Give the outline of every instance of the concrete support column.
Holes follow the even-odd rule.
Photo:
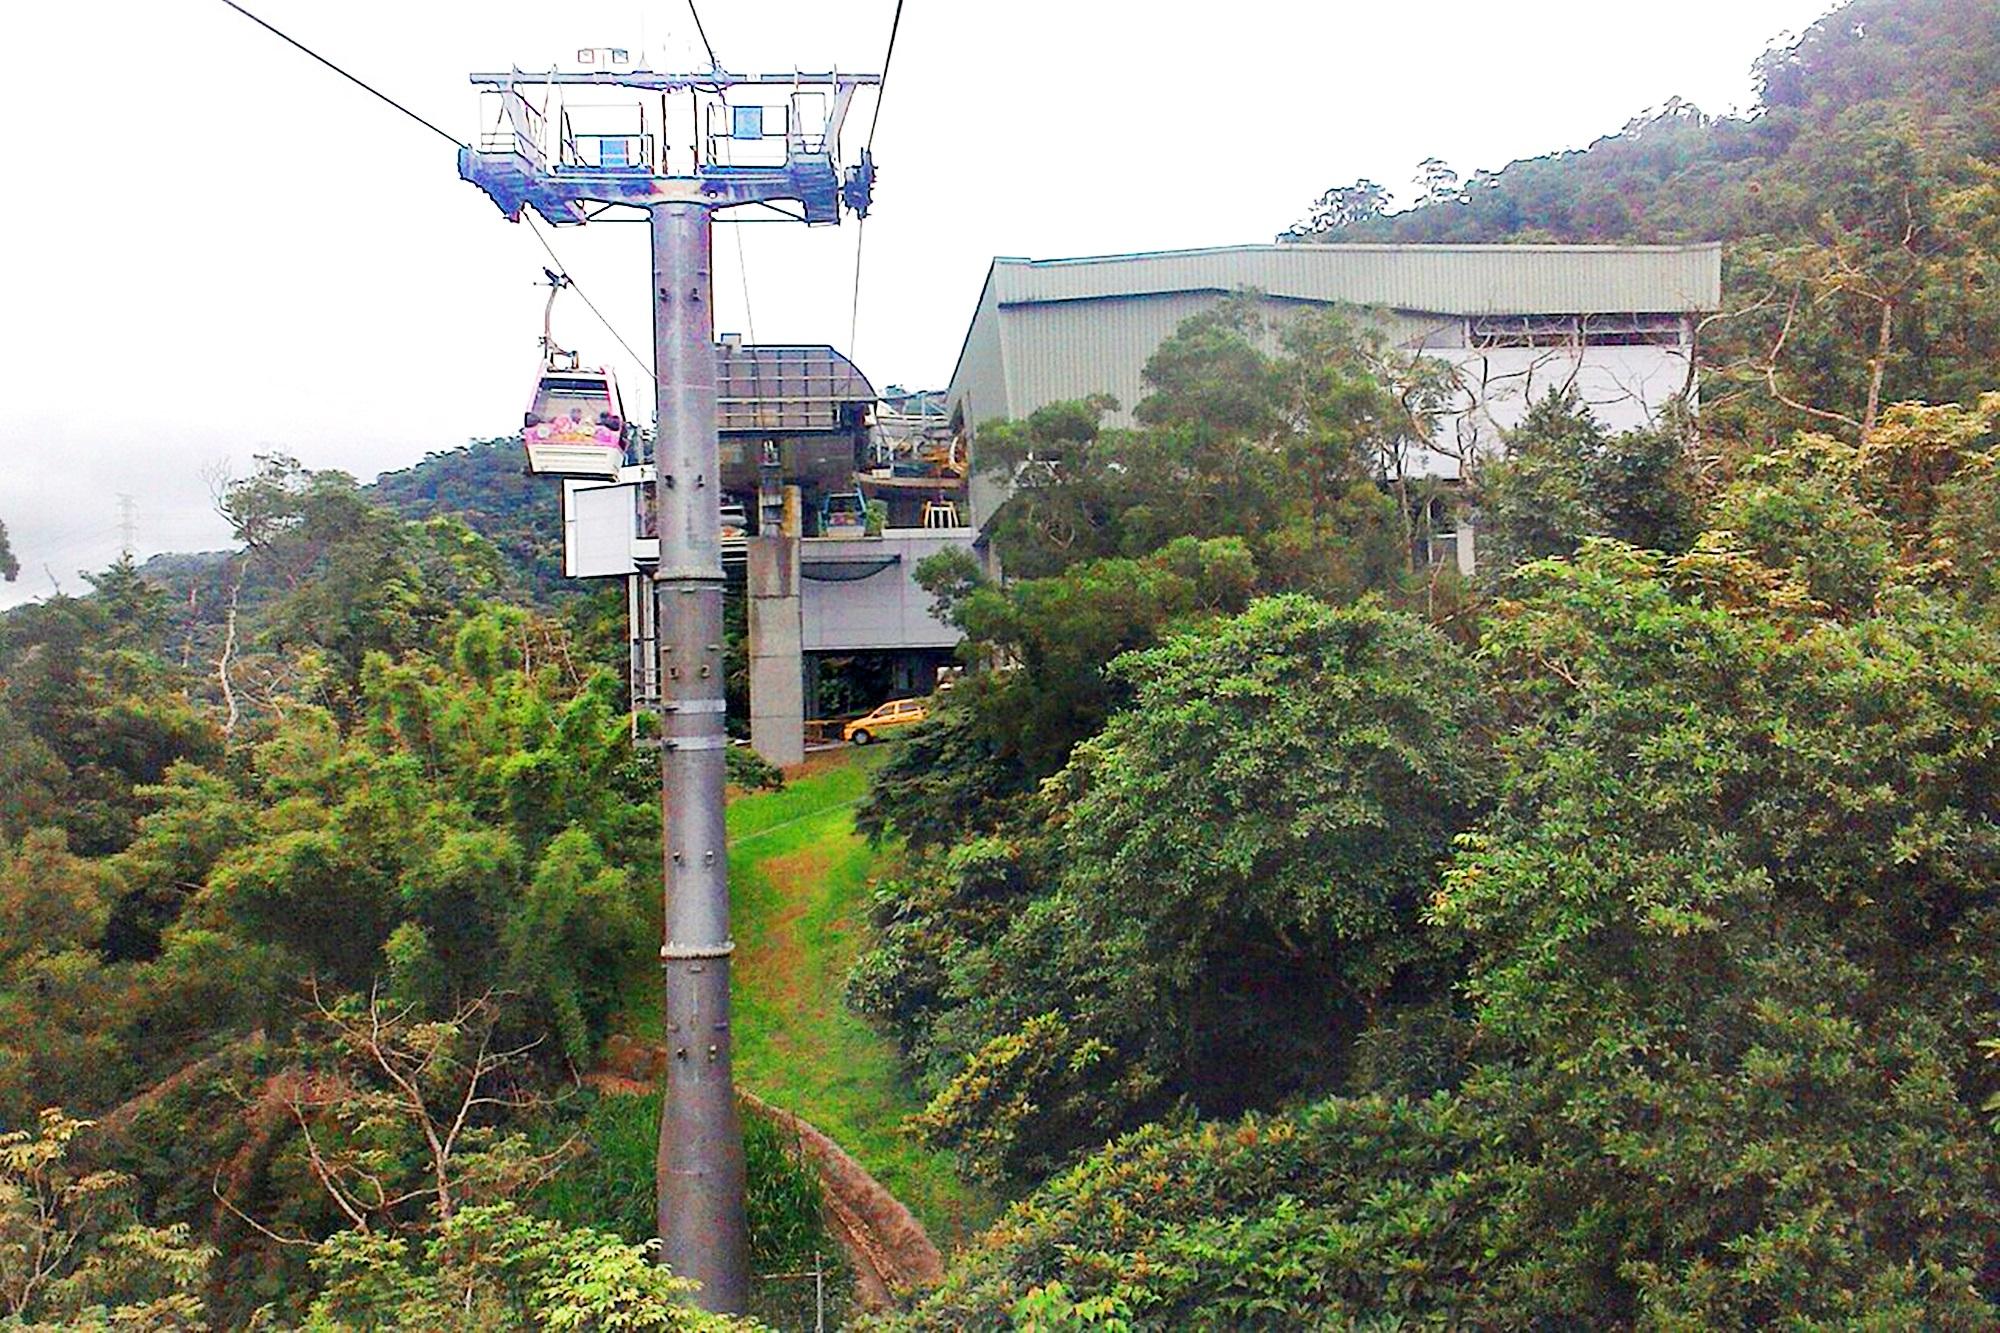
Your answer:
[[[747,563],[749,683],[752,745],[760,756],[781,767],[798,763],[804,758],[803,737],[804,702],[801,605],[800,594],[799,493],[796,487],[785,487],[782,523],[773,531],[769,526],[747,542]]]

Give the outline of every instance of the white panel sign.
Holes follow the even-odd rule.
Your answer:
[[[603,483],[567,479],[563,481],[564,573],[571,578],[622,577],[638,571],[635,555],[637,485],[629,483]]]

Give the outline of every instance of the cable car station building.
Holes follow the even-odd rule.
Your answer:
[[[752,734],[761,753],[782,764],[801,758],[803,720],[815,716],[819,665],[859,654],[883,655],[895,693],[925,693],[958,641],[913,577],[918,562],[946,546],[971,546],[1009,493],[1003,479],[976,472],[979,425],[1020,418],[1050,403],[1109,392],[1120,405],[1107,424],[1131,425],[1146,362],[1185,319],[1233,295],[1249,294],[1273,325],[1313,308],[1348,307],[1398,346],[1450,364],[1457,396],[1429,441],[1407,460],[1412,473],[1453,480],[1552,388],[1571,387],[1611,431],[1651,425],[1671,401],[1694,392],[1695,322],[1720,304],[1720,247],[1258,245],[1066,260],[994,259],[946,392],[879,394],[859,368],[830,346],[751,346],[726,333],[716,343],[724,558],[749,595]],[[579,577],[637,576],[657,562],[657,537],[647,529],[653,468],[648,458],[605,477],[571,477],[562,482],[566,573]],[[655,648],[644,597],[633,595],[634,699],[651,700],[658,688],[645,674]],[[1473,569],[1472,524],[1432,538],[1431,557]]]
[[[960,518],[964,480],[923,457],[950,452],[940,413],[882,412],[894,429],[884,432],[876,389],[848,358],[826,345],[750,345],[723,333],[715,346],[723,561],[733,587],[739,581],[749,599],[752,733],[760,753],[780,764],[801,760],[804,720],[818,717],[816,684],[822,663],[866,655],[880,657],[890,689],[900,694],[928,694],[939,668],[950,663],[959,633],[932,614],[933,600],[914,580],[915,565],[948,545],[969,546],[974,535]],[[651,528],[656,467],[648,459],[609,467],[601,476],[566,476],[561,484],[565,575],[627,578],[633,697],[642,708],[658,701],[657,633],[641,576],[658,562],[659,535]],[[869,506],[879,505],[880,524],[865,521]]]
[[[1651,425],[1671,400],[1694,393],[1695,328],[1701,314],[1720,308],[1720,246],[1270,244],[1042,261],[1004,257],[993,260],[946,395],[951,425],[968,440],[974,464],[968,497],[972,523],[982,528],[1008,494],[1004,480],[977,472],[978,427],[995,419],[1019,419],[1050,403],[1108,393],[1120,404],[1106,424],[1130,426],[1131,410],[1146,392],[1140,373],[1155,350],[1184,320],[1233,294],[1252,293],[1272,324],[1314,307],[1351,306],[1395,345],[1445,360],[1453,369],[1455,397],[1427,448],[1414,449],[1408,467],[1416,474],[1456,479],[1468,458],[1499,449],[1501,435],[1552,389],[1572,385],[1603,426],[1614,432]],[[1474,547],[1467,527],[1439,553],[1470,573]]]

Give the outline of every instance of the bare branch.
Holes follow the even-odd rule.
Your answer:
[[[284,1236],[261,1223],[242,1209],[220,1189],[220,1170],[211,1181],[211,1191],[216,1200],[241,1221],[266,1238],[282,1245],[312,1248],[317,1243],[310,1238]]]
[[[1770,352],[1764,370],[1768,390],[1774,399],[1795,410],[1817,418],[1833,421],[1861,431],[1862,423],[1843,414],[1813,407],[1793,399],[1782,392],[1777,383],[1777,362],[1792,329],[1800,293],[1795,289],[1787,308],[1786,316],[1778,338]]]

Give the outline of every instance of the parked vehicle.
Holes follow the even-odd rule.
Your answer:
[[[928,714],[925,701],[916,699],[886,701],[868,714],[847,723],[842,732],[842,740],[858,745],[870,744],[885,732],[922,722]]]

